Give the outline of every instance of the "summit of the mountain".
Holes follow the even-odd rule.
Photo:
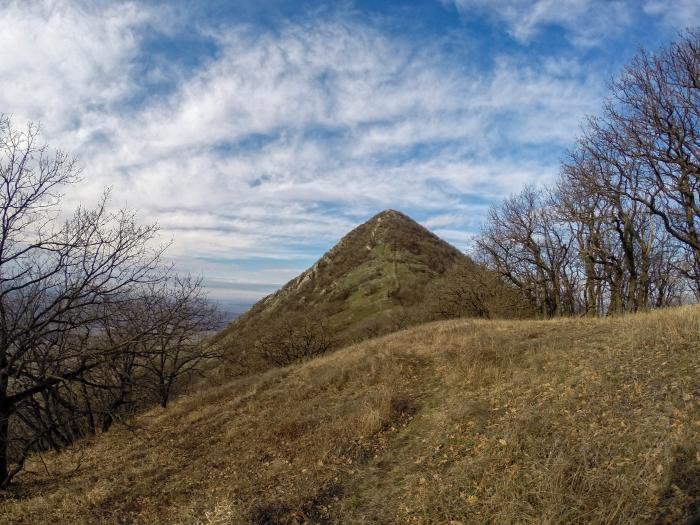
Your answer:
[[[481,300],[487,295],[501,292],[514,299],[512,291],[464,254],[406,215],[389,208],[375,215],[349,232],[308,269],[284,285],[281,289],[259,301],[246,313],[234,321],[220,335],[218,340],[231,354],[250,353],[260,338],[289,329],[289,325],[296,323],[323,325],[337,346],[447,316],[439,304],[446,289],[452,286],[490,288],[476,290],[473,299]],[[480,315],[484,313],[467,300],[458,315]],[[520,312],[495,312],[496,315],[519,315]]]

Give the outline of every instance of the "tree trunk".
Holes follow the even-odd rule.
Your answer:
[[[170,385],[163,373],[164,368],[163,368],[160,375],[159,379],[158,392],[160,405],[162,408],[166,408],[169,400],[170,390]]]
[[[8,477],[9,473],[9,459],[8,455],[9,451],[9,419],[11,415],[11,411],[5,407],[0,407],[0,487],[4,487],[9,481]]]
[[[623,309],[622,298],[622,278],[623,276],[620,267],[609,270],[608,278],[610,295],[610,299],[608,307],[608,316],[621,313]]]
[[[644,245],[642,251],[640,265],[638,300],[639,308],[645,310],[649,308],[649,300],[651,284],[650,271],[650,255],[651,249],[648,245]]]
[[[114,400],[110,405],[103,417],[101,427],[101,432],[106,432],[110,429],[114,422],[114,416],[117,410],[127,403],[127,394],[123,389],[120,393],[120,397]]]
[[[125,400],[123,398],[119,398],[112,403],[109,408],[104,415],[102,420],[101,427],[101,432],[106,432],[110,429],[114,422],[114,414],[121,406],[125,404]]]
[[[9,481],[8,477],[9,473],[9,460],[8,456],[9,450],[9,421],[12,411],[12,407],[7,398],[9,387],[9,365],[4,348],[0,353],[0,487],[4,487]]]
[[[693,270],[694,275],[692,276],[694,280],[694,289],[696,300],[700,301],[700,250],[695,249],[693,252],[695,268]]]
[[[555,272],[551,272],[552,290],[552,301],[551,312],[550,316],[553,317],[562,315],[561,281],[557,271],[553,271]]]
[[[585,300],[586,315],[591,316],[596,316],[598,313],[598,293],[594,261],[593,263],[587,256],[586,261],[586,277]]]
[[[109,412],[108,412],[104,415],[101,426],[101,431],[103,432],[107,432],[111,427],[114,421],[114,419],[111,413]]]
[[[96,424],[94,415],[92,405],[90,401],[90,397],[86,387],[85,383],[81,383],[81,391],[87,415],[87,420],[88,432],[93,435],[96,433]]]

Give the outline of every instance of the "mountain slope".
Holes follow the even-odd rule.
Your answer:
[[[405,215],[394,210],[386,210],[354,229],[310,268],[288,283],[277,292],[263,299],[221,333],[217,341],[238,355],[255,346],[262,337],[269,337],[274,333],[290,333],[295,326],[303,325],[312,329],[322,328],[337,346],[396,330],[403,327],[444,317],[484,315],[503,317],[519,317],[529,311],[517,294],[465,255]],[[450,286],[468,287],[474,293],[460,305],[444,305],[444,299],[451,296]]]
[[[688,307],[616,318],[537,321],[454,320],[428,324],[348,347],[311,361],[246,376],[175,401],[168,410],[154,409],[122,427],[60,453],[31,458],[12,495],[0,500],[0,522],[21,524],[62,523],[209,523],[534,523],[608,524],[683,523],[700,505],[700,307]]]

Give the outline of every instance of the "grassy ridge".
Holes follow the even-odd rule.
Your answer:
[[[688,307],[611,319],[565,319],[549,321],[449,321],[427,324],[347,348],[315,360],[238,379],[179,400],[167,411],[156,409],[138,418],[133,429],[118,429],[65,452],[33,458],[28,472],[20,476],[16,494],[0,502],[0,517],[7,523],[246,523],[682,523],[700,504],[700,307]]]

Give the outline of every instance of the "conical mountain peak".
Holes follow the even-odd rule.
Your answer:
[[[352,325],[362,321],[366,324],[376,315],[384,316],[389,312],[397,312],[423,301],[426,287],[434,278],[441,276],[457,264],[471,265],[469,258],[406,215],[396,210],[388,209],[375,215],[349,232],[310,268],[289,282],[277,292],[263,299],[229,328],[253,325],[262,325],[295,312],[326,320],[343,335],[350,330],[356,336]],[[380,321],[372,319],[372,323]]]
[[[232,346],[254,348],[260,337],[268,337],[274,333],[284,334],[290,324],[311,323],[321,324],[331,332],[337,345],[390,331],[401,323],[413,324],[434,319],[436,309],[431,304],[439,294],[438,288],[449,279],[448,274],[456,272],[471,276],[486,271],[458,250],[401,212],[389,208],[375,215],[349,232],[311,267],[273,294],[261,300],[226,329],[222,335]]]
[[[392,209],[388,209],[378,213],[369,219],[366,223],[373,224],[378,224],[384,222],[388,222],[395,226],[400,226],[401,224],[410,225],[414,225],[419,224],[407,215],[399,211]]]
[[[375,215],[369,220],[370,222],[379,220],[380,221],[387,218],[391,218],[408,220],[413,222],[413,219],[412,219],[403,213],[399,211],[392,209],[387,209],[380,212]]]
[[[404,213],[391,209],[387,209],[375,215],[368,220],[351,231],[331,250],[325,256],[330,256],[344,250],[357,250],[361,245],[371,251],[375,246],[389,243],[394,251],[408,251],[416,254],[420,252],[431,253],[436,257],[437,252],[441,254],[449,253],[450,258],[459,255],[458,250],[441,239]]]

